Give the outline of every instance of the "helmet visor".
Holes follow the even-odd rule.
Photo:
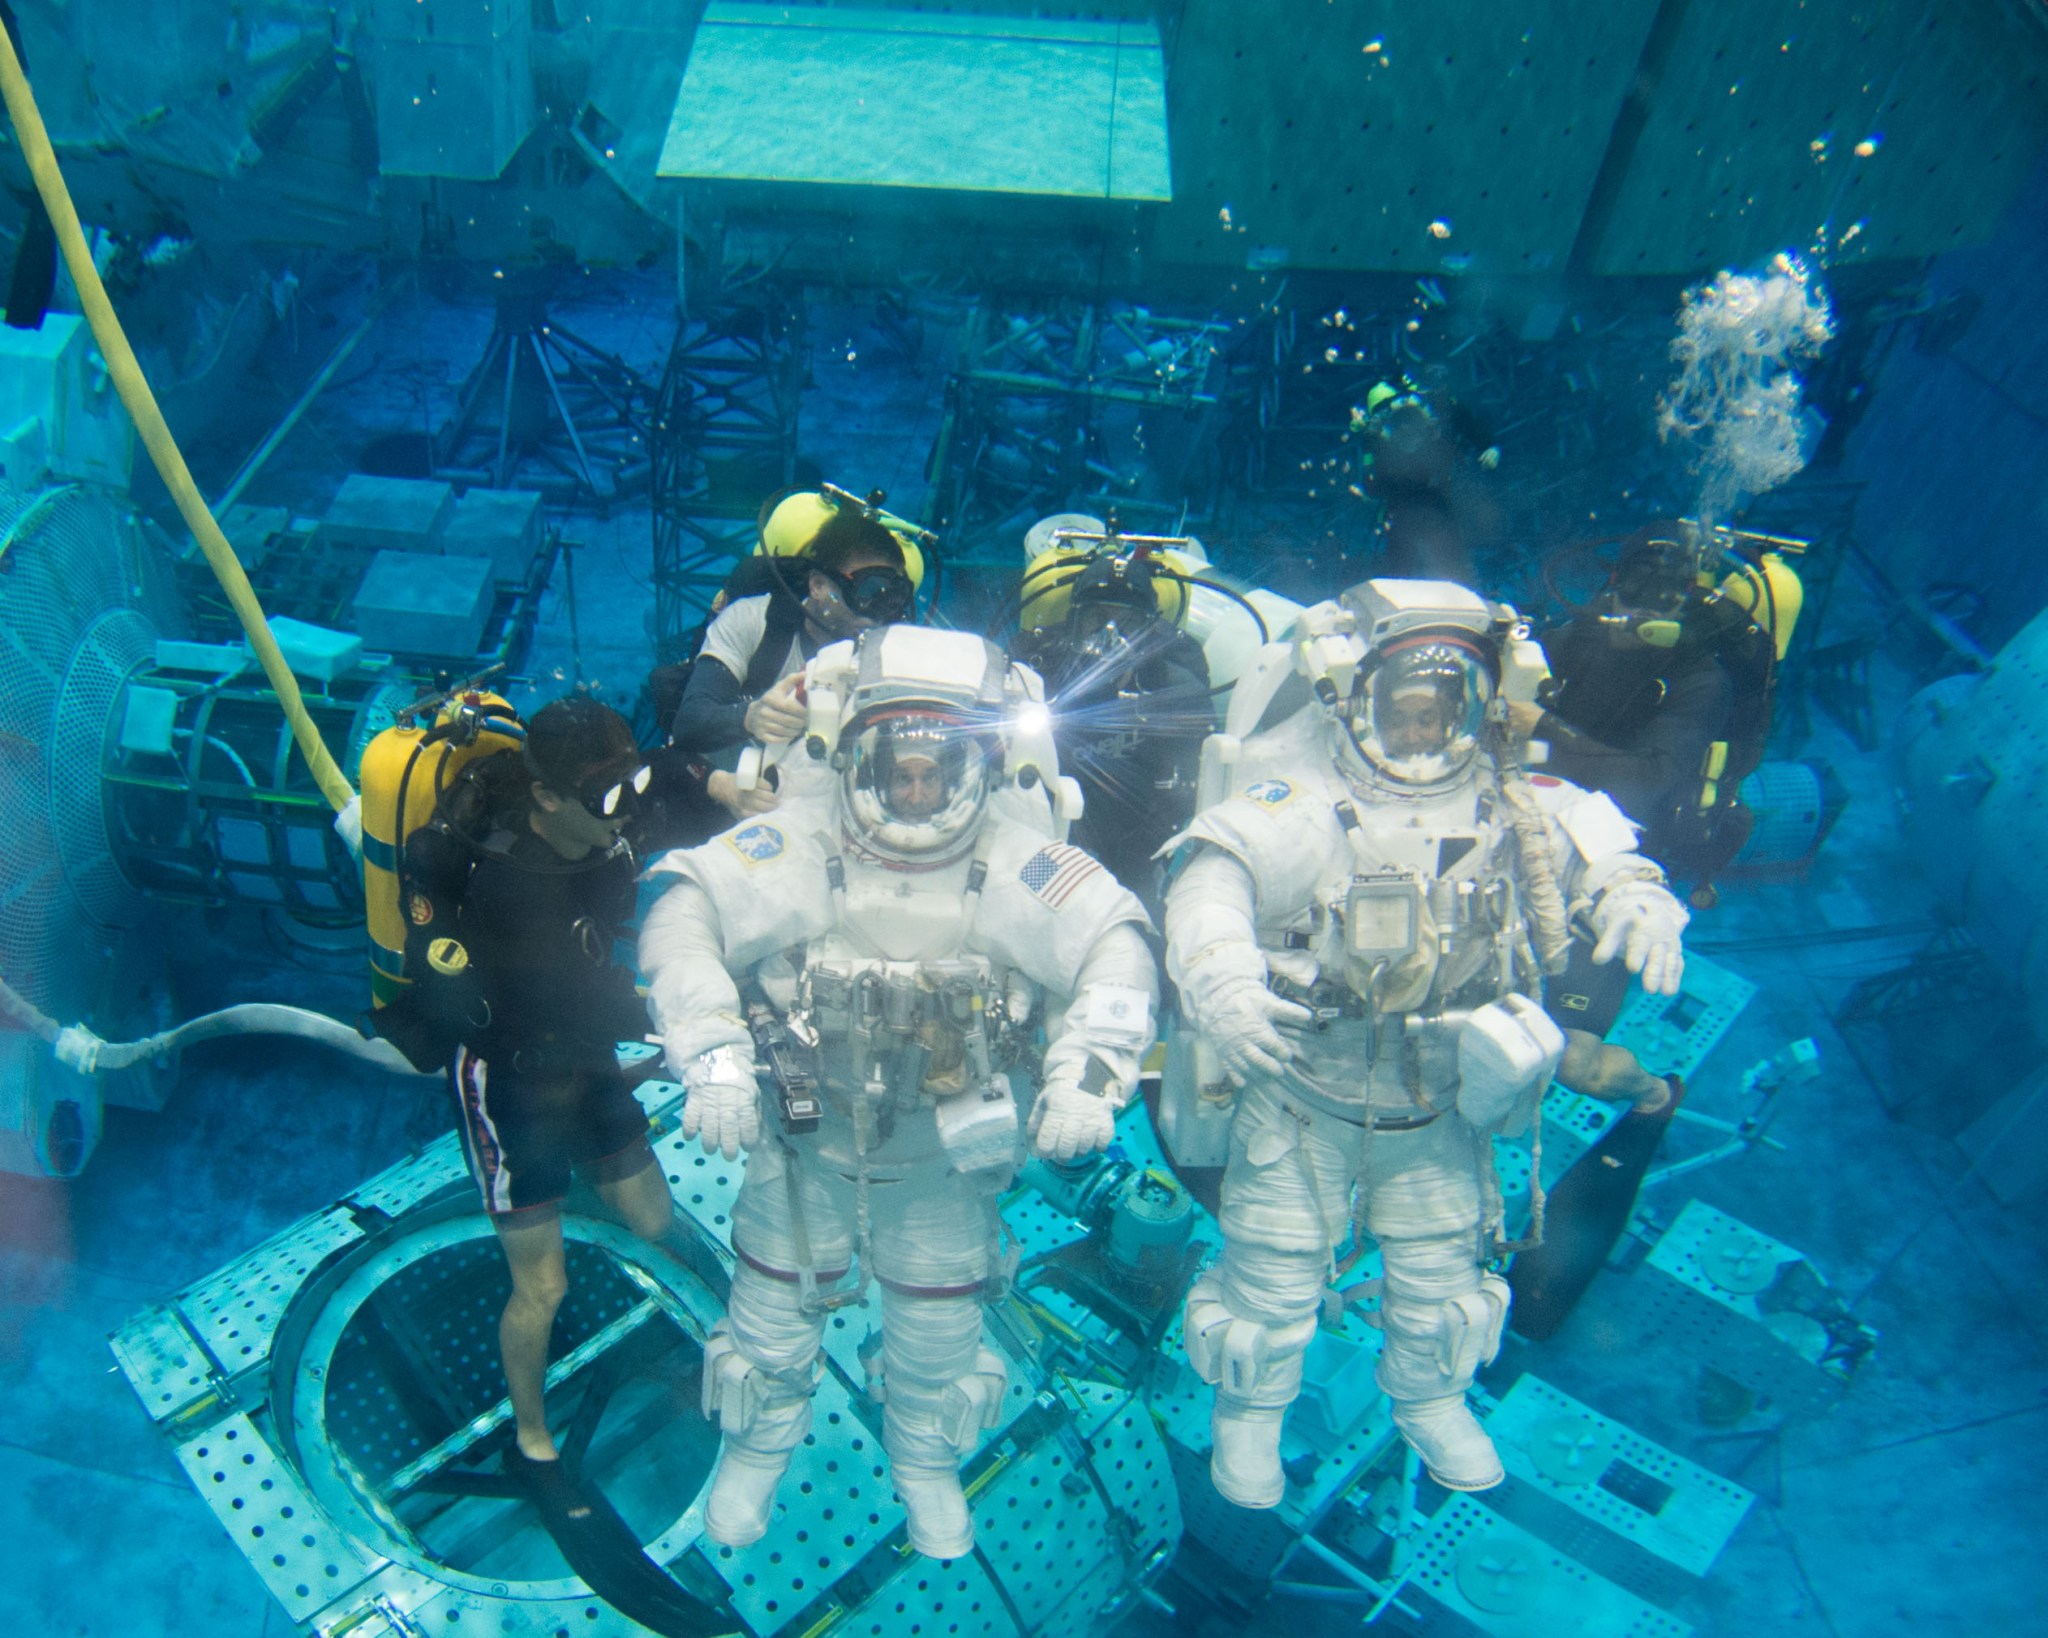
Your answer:
[[[880,716],[857,728],[842,776],[850,823],[866,840],[888,852],[909,857],[940,852],[975,830],[985,806],[989,787],[987,728],[955,715],[924,708],[909,708]]]
[[[1345,716],[1354,749],[1375,771],[1404,785],[1427,785],[1448,778],[1468,764],[1478,749],[1480,729],[1493,692],[1490,674],[1477,649],[1455,638],[1432,636],[1397,645],[1360,677]]]

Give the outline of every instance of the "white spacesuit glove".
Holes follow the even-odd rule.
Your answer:
[[[720,1153],[728,1161],[736,1160],[741,1150],[759,1143],[762,1133],[759,1090],[753,1073],[728,1046],[705,1053],[691,1063],[685,1073],[687,1091],[680,1130],[684,1139],[700,1138],[705,1154]]]
[[[1033,1107],[1030,1130],[1036,1154],[1045,1159],[1068,1162],[1105,1149],[1115,1136],[1115,1110],[1106,1098],[1069,1083],[1051,1083],[1041,1090]]]
[[[1278,1078],[1296,1053],[1275,1025],[1282,1021],[1307,1026],[1314,1017],[1306,1007],[1282,999],[1257,980],[1242,977],[1192,999],[1191,1016],[1202,1034],[1212,1044],[1232,1082],[1241,1088],[1252,1077]]]
[[[1630,881],[1616,886],[1602,896],[1591,917],[1597,940],[1591,957],[1596,964],[1604,964],[1620,953],[1629,971],[1639,975],[1644,992],[1666,995],[1679,994],[1684,964],[1681,935],[1690,918],[1688,913],[1664,887],[1648,881]]]

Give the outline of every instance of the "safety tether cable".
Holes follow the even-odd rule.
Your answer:
[[[329,752],[303,702],[297,681],[270,631],[262,609],[238,559],[196,487],[104,289],[46,130],[12,43],[0,29],[0,89],[35,184],[49,216],[88,323],[119,394],[153,462],[242,625],[252,649],[280,703],[322,796],[338,812],[356,795]]]

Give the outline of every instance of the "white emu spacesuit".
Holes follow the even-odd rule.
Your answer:
[[[855,1262],[882,1287],[884,1442],[915,1548],[938,1559],[969,1552],[974,1534],[957,1469],[995,1416],[1006,1385],[1002,1359],[981,1345],[983,1290],[996,1267],[994,1198],[1017,1160],[1019,1127],[1008,1069],[1021,1066],[1043,996],[1047,1038],[1028,1130],[1040,1154],[1064,1160],[1105,1146],[1152,1039],[1156,978],[1139,903],[1088,856],[1011,815],[1047,809],[1049,770],[1031,759],[1045,732],[1022,675],[980,637],[898,625],[823,650],[806,672],[815,754],[830,755],[834,784],[655,866],[676,880],[645,920],[640,957],[669,1062],[688,1087],[683,1131],[730,1156],[751,1149],[732,1224],[736,1266],[728,1312],[706,1347],[704,1408],[722,1423],[721,1461],[707,1505],[706,1533],[736,1547],[766,1532],[778,1480],[807,1431],[826,1310],[852,1294],[831,1294]],[[757,1034],[780,1062],[756,1061]]]
[[[1192,845],[1167,900],[1168,970],[1181,991],[1181,1011],[1211,1043],[1239,1093],[1222,1195],[1223,1256],[1190,1290],[1184,1324],[1191,1362],[1216,1389],[1212,1478],[1225,1498],[1251,1508],[1281,1501],[1280,1422],[1297,1395],[1332,1256],[1351,1224],[1378,1241],[1384,1264],[1379,1375],[1401,1433],[1446,1487],[1483,1490],[1503,1478],[1497,1453],[1464,1402],[1475,1369],[1495,1355],[1510,1299],[1505,1281],[1484,1269],[1501,1222],[1489,1140],[1528,1121],[1562,1053],[1563,1037],[1537,1005],[1543,958],[1563,951],[1568,914],[1588,915],[1602,962],[1621,954],[1650,990],[1677,992],[1685,915],[1610,799],[1494,760],[1486,712],[1500,681],[1502,622],[1475,594],[1446,582],[1372,581],[1303,616],[1296,661],[1321,703],[1320,755],[1271,768],[1198,816],[1181,841]]]

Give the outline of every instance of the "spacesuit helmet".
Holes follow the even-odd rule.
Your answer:
[[[1003,767],[1003,684],[1007,666],[999,650],[970,634],[897,626],[863,634],[854,651],[855,678],[833,761],[839,770],[842,820],[858,847],[891,863],[931,867],[953,861],[973,846]]]
[[[1497,661],[1486,603],[1465,588],[1442,582],[1375,580],[1346,593],[1340,601],[1355,614],[1368,648],[1347,695],[1336,700],[1338,765],[1348,781],[1375,790],[1420,794],[1449,785],[1462,775],[1480,753],[1486,712],[1496,691]]]

